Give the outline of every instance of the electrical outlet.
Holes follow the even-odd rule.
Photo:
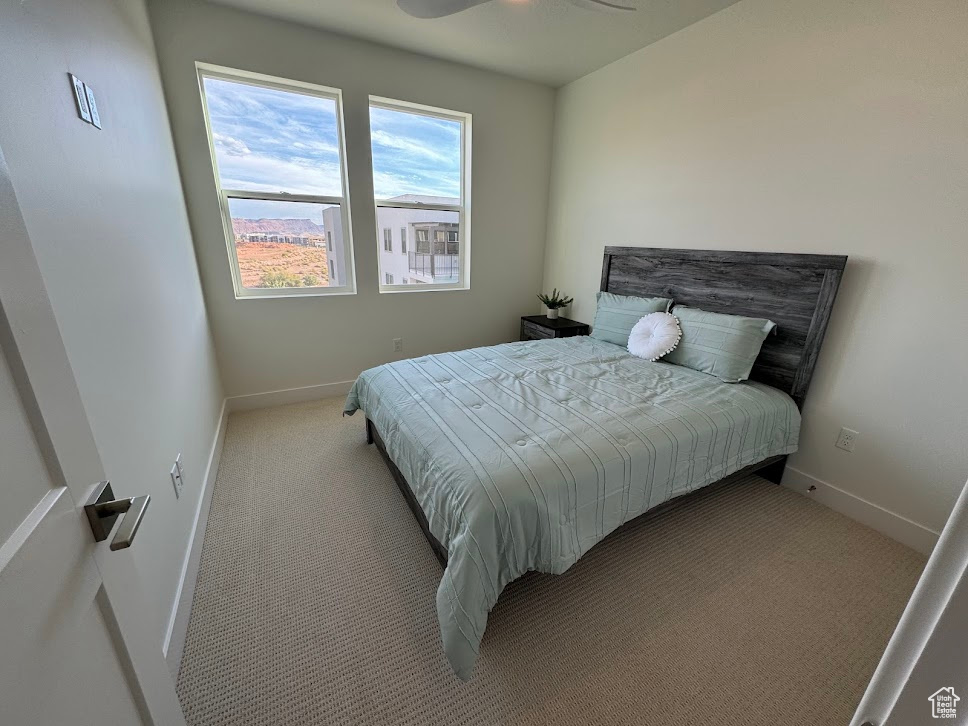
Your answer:
[[[394,338],[393,341],[393,351],[396,353],[403,353],[403,338]]]
[[[183,480],[179,470],[178,463],[172,465],[170,472],[170,475],[175,492],[176,498],[180,497],[183,485]]]
[[[849,452],[853,452],[859,432],[846,428],[842,428],[835,445],[842,450]]]

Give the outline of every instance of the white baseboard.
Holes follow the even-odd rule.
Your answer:
[[[931,529],[809,475],[788,465],[783,476],[782,485],[807,496],[842,514],[870,527],[895,540],[925,554],[930,554],[938,540],[940,534]]]
[[[351,380],[326,384],[322,384],[253,394],[234,396],[226,399],[229,412],[248,410],[315,400],[348,394],[350,389],[355,381]]]
[[[347,394],[355,381],[339,382],[239,396],[227,397],[223,402],[216,433],[212,446],[205,475],[202,481],[202,489],[189,538],[188,547],[179,580],[174,604],[170,614],[163,646],[163,651],[170,671],[177,676],[184,648],[207,523],[224,440],[228,416],[232,411],[240,411],[314,400]]]
[[[163,651],[170,671],[176,677],[180,665],[185,643],[209,512],[225,436],[226,426],[229,412],[228,399],[223,400],[216,433],[211,449],[199,499],[178,584],[175,600],[170,616],[163,645]]]

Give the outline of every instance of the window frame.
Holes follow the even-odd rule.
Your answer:
[[[472,146],[472,114],[386,97],[369,95],[368,111],[372,107],[459,122],[461,126],[460,157],[461,166],[459,203],[455,205],[430,203],[393,201],[374,197],[374,211],[377,230],[377,243],[380,244],[380,232],[379,211],[381,207],[419,210],[456,212],[458,216],[459,241],[458,259],[459,279],[453,283],[393,284],[385,285],[378,262],[379,293],[418,292],[429,292],[443,290],[469,290],[471,285],[470,265],[471,253],[471,168]],[[371,137],[371,174],[373,173],[372,154],[372,141]],[[415,238],[413,250],[417,250]]]
[[[340,89],[196,61],[195,63],[204,123],[222,222],[224,236],[236,300],[305,297],[319,297],[337,295],[355,295],[357,291],[354,249],[352,233],[349,186],[342,93]],[[222,188],[204,82],[206,78],[222,80],[332,100],[335,104],[336,127],[341,177],[341,197],[280,192],[269,192]],[[325,287],[246,288],[242,284],[229,203],[229,199],[244,199],[268,201],[284,201],[339,206],[343,231],[345,284]],[[332,258],[327,257],[328,267],[335,269]],[[333,251],[327,243],[327,253]]]

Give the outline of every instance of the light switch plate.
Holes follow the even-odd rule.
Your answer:
[[[183,483],[177,464],[174,463],[170,471],[170,475],[175,492],[176,498],[180,497],[182,489]]]
[[[83,82],[72,74],[68,73],[69,77],[74,93],[78,114],[80,118],[86,122],[91,123],[92,119],[86,91]]]
[[[91,122],[96,128],[101,129],[102,127],[93,90],[85,83],[84,86],[85,93],[89,108]]]

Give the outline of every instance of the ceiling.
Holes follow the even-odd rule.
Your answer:
[[[395,0],[215,0],[220,3],[436,57],[493,70],[555,86],[563,85],[725,8],[739,0],[621,0],[638,8],[637,12],[601,12],[584,9],[563,0],[493,0],[448,17],[426,20],[412,18],[398,8]]]

